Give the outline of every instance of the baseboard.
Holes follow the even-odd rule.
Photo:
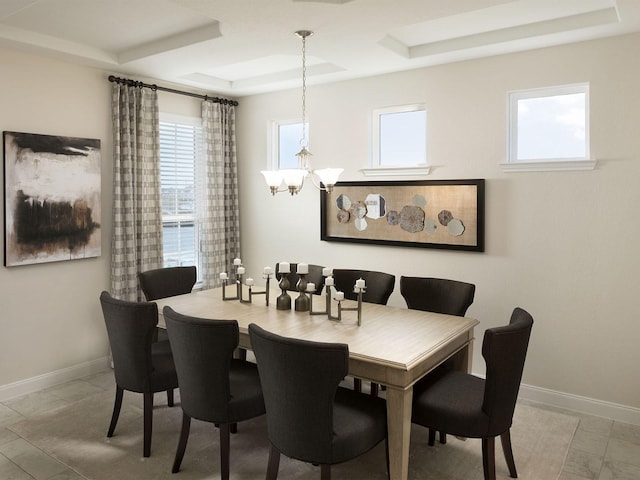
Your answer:
[[[640,426],[640,409],[633,407],[623,405],[561,392],[528,385],[522,384],[520,387],[519,397],[525,399],[586,414],[607,418],[626,423]]]
[[[106,369],[110,366],[109,357],[107,356],[101,358],[34,377],[9,384],[0,386],[0,402],[16,397],[34,392],[63,383],[96,373]]]

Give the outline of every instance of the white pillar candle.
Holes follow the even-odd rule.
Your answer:
[[[311,282],[307,283],[306,291],[309,292],[314,292],[316,288],[315,283]]]
[[[240,276],[241,275],[245,274],[245,267],[240,266],[240,267],[237,268],[237,272]]]
[[[236,258],[233,260],[233,264],[234,266],[238,266],[242,264],[242,262],[240,258]]]
[[[323,276],[327,277],[332,275],[332,268],[328,267],[324,267],[322,272]]]
[[[297,266],[297,268],[296,273],[301,274],[308,274],[308,264],[303,263],[299,263]]]
[[[220,279],[225,280],[229,279],[228,278],[228,276],[226,272],[221,272],[220,275]]]
[[[365,280],[361,278],[357,280],[356,281],[355,286],[361,289],[365,287]]]
[[[336,301],[340,301],[344,300],[344,293],[340,291],[337,291],[334,296],[334,298]]]
[[[328,286],[333,286],[334,284],[334,278],[331,276],[327,276],[325,280],[325,285]]]
[[[280,261],[278,271],[279,269],[279,273],[290,273],[290,264],[287,262],[281,262]]]
[[[249,286],[253,286],[254,284],[254,279],[252,278],[247,278],[245,282],[246,285]]]
[[[270,266],[266,266],[265,268],[264,266],[263,273],[264,275],[268,275],[272,274],[272,268]]]

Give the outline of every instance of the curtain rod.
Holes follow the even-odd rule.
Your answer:
[[[238,101],[217,97],[212,97],[205,95],[197,94],[189,92],[159,86],[155,84],[146,84],[140,81],[117,77],[110,75],[108,78],[109,82],[121,84],[141,88],[149,88],[153,90],[157,90],[198,98],[215,103],[219,103],[226,105],[238,106]]]

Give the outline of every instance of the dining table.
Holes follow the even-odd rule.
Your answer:
[[[178,313],[206,319],[237,320],[239,328],[239,347],[251,350],[248,326],[254,323],[269,331],[282,336],[320,342],[331,342],[347,344],[349,349],[349,375],[386,386],[390,480],[408,480],[413,387],[416,382],[447,359],[452,358],[454,368],[467,372],[471,369],[474,328],[479,322],[475,319],[363,302],[361,306],[361,320],[359,325],[356,311],[346,309],[356,307],[356,301],[342,301],[341,321],[329,319],[328,315],[311,315],[309,311],[283,310],[276,309],[276,296],[283,293],[276,289],[270,290],[268,306],[265,295],[251,295],[251,301],[223,300],[223,288],[213,288],[156,300],[159,312],[159,326],[164,328],[163,307],[169,306]],[[313,311],[326,309],[323,296],[313,295]],[[290,291],[293,304],[299,293]],[[333,317],[337,312],[336,302],[332,301]]]

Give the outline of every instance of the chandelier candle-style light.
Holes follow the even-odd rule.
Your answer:
[[[308,145],[305,131],[306,121],[306,38],[314,33],[308,30],[299,30],[294,33],[302,39],[302,127],[301,150],[295,155],[298,159],[298,169],[287,169],[264,171],[260,172],[264,175],[265,180],[273,195],[279,192],[288,191],[292,195],[296,194],[302,189],[305,177],[310,177],[314,185],[319,189],[323,189],[316,181],[317,176],[322,184],[324,184],[324,190],[330,193],[337,182],[339,175],[343,172],[343,168],[328,168],[311,171],[311,154],[308,149]],[[286,189],[281,189],[282,182],[286,185]]]

